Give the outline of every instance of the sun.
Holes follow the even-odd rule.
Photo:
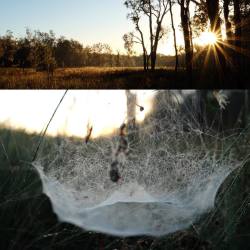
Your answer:
[[[216,34],[212,32],[208,31],[206,31],[202,33],[198,39],[198,43],[203,46],[210,45],[210,46],[214,45],[218,42],[218,38]]]

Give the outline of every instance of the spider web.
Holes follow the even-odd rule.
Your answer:
[[[82,139],[59,137],[57,143],[51,144],[48,150],[49,138],[44,138],[41,150],[36,160],[33,164],[39,172],[43,185],[43,192],[50,198],[54,211],[61,221],[72,223],[84,229],[121,236],[149,235],[156,236],[165,235],[188,227],[194,223],[204,214],[213,208],[216,194],[223,181],[233,170],[242,166],[242,161],[238,161],[230,142],[232,137],[200,122],[201,118],[196,98],[190,106],[185,104],[186,95],[177,91],[157,91],[155,95],[151,111],[142,122],[136,122],[131,114],[137,113],[133,110],[124,115],[124,122],[126,129],[123,136],[119,127],[111,134],[96,138],[90,138],[87,144]],[[120,179],[114,183],[110,177],[111,166],[116,161]],[[140,112],[145,112],[143,102],[136,106],[133,98],[127,98],[127,107],[136,109],[140,108]],[[119,151],[121,139],[125,140],[128,144],[127,152]],[[70,116],[69,111],[64,110],[65,116]]]

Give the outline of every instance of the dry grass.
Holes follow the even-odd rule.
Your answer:
[[[47,72],[38,72],[34,69],[27,69],[23,70],[18,68],[0,68],[0,87],[3,88],[63,88],[69,86],[74,88],[83,87],[87,87],[98,88],[100,83],[104,80],[104,78],[117,76],[121,74],[128,74],[134,72],[139,72],[143,70],[139,68],[124,68],[92,67],[88,67],[84,68],[68,68],[64,69],[60,68],[55,70],[53,78],[49,79]]]
[[[175,88],[229,88],[227,87],[233,88],[246,87],[250,81],[249,77],[244,77],[244,81],[240,83],[237,74],[225,74],[222,82],[214,76],[213,72],[203,72],[199,70],[195,70],[193,73],[193,83],[189,84],[187,80],[185,69],[179,69],[177,74],[175,73],[173,68],[157,68],[153,73],[152,71],[144,72],[143,68],[133,67],[129,67],[125,68],[121,67],[83,67],[81,68],[59,68],[55,70],[53,78],[48,78],[47,72],[38,72],[34,69],[26,69],[24,70],[16,68],[0,68],[0,88],[5,89],[87,89],[126,89],[131,88],[136,89]]]
[[[166,72],[173,79],[173,69],[157,69],[156,72],[150,72],[144,73],[143,68],[133,67],[128,68],[116,67],[85,67],[83,68],[59,68],[55,70],[53,78],[48,78],[47,72],[38,72],[33,69],[26,69],[24,70],[16,68],[0,68],[0,88],[19,88],[23,89],[30,88],[34,89],[39,88],[46,89],[71,88],[75,89],[80,88],[89,88],[93,89],[108,88],[114,89],[119,88],[147,88],[152,87],[152,84],[158,83],[162,83],[162,86],[165,86],[166,78]]]

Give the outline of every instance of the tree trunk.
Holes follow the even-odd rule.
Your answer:
[[[148,57],[147,52],[145,47],[143,47],[143,59],[144,71],[147,71],[148,69]]]
[[[232,29],[231,25],[232,26],[230,21],[229,20],[229,8],[230,0],[224,0],[223,8],[224,10],[224,14],[225,24],[226,32],[227,42],[230,43],[231,43],[232,37]]]
[[[213,55],[216,67],[216,78],[220,77],[219,78],[221,82],[223,81],[225,73],[225,65],[226,63],[224,55],[222,52],[223,49],[221,27],[221,23],[219,13],[219,0],[206,0],[207,9],[208,15],[210,22],[211,27],[210,28],[211,32],[215,33],[217,37],[218,43],[214,48],[214,55]]]
[[[155,70],[157,57],[157,52],[159,40],[161,29],[161,27],[162,23],[160,22],[157,23],[157,28],[156,32],[153,46],[151,54],[151,69],[154,70]]]
[[[151,0],[149,0],[149,22],[150,38],[150,46],[151,54],[150,52],[151,62],[151,69],[154,70],[153,67],[154,62],[152,65],[152,63],[154,59],[151,58],[154,57],[153,52],[153,39],[154,41],[153,36],[154,36],[153,33],[153,24],[152,13],[152,9]]]
[[[147,57],[144,51],[143,55],[143,59],[144,71],[148,70],[147,69]]]
[[[235,46],[237,50],[236,53],[235,60],[236,58],[235,62],[238,68],[238,70],[240,70],[241,64],[241,37],[242,33],[241,26],[241,18],[240,5],[240,1],[238,0],[233,0],[234,9],[234,13],[235,31]]]
[[[224,12],[225,25],[226,31],[227,44],[229,45],[227,49],[229,57],[230,57],[230,61],[233,56],[233,52],[231,48],[230,49],[230,45],[232,42],[232,25],[230,21],[229,20],[229,5],[231,0],[224,0],[223,6]]]
[[[206,0],[207,9],[208,15],[210,21],[211,27],[211,32],[212,32],[216,33],[219,38],[221,37],[221,29],[220,25],[219,10],[219,0]]]
[[[147,55],[147,70],[149,70],[149,67],[150,55]]]
[[[156,64],[156,59],[157,55],[156,57],[156,51],[153,50],[151,54],[151,71],[152,69],[154,72]]]
[[[147,52],[145,45],[143,33],[140,28],[138,23],[137,26],[137,30],[139,31],[141,38],[141,43],[143,51],[143,60],[144,70],[145,72],[148,68],[148,65]]]
[[[241,47],[241,19],[240,4],[239,0],[233,0],[234,6],[234,12],[235,28],[235,42],[236,46],[240,49]]]
[[[192,79],[193,63],[193,53],[191,43],[190,31],[189,22],[189,6],[185,7],[184,4],[184,0],[182,0],[181,7],[181,20],[183,31],[185,47],[185,57],[186,69],[189,83],[192,83]]]
[[[175,71],[177,74],[179,64],[178,55],[177,43],[176,38],[176,32],[174,24],[173,14],[172,7],[172,0],[170,0],[170,9],[171,23],[173,32],[174,40],[175,56]]]

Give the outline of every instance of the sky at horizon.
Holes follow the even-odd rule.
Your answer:
[[[63,135],[68,136],[73,136],[81,138],[85,138],[89,131],[90,126],[94,128],[91,137],[95,138],[102,136],[109,135],[118,130],[123,123],[131,119],[131,117],[127,117],[127,99],[125,90],[69,90],[54,117],[48,129],[48,135],[53,136]],[[21,91],[15,90],[7,90],[5,91],[0,91],[0,105],[9,107],[5,109],[0,109],[0,126],[16,130],[23,129],[28,133],[40,133],[51,116],[51,110],[55,109],[66,90],[25,90]],[[142,113],[137,106],[135,117],[138,123],[142,122],[152,110],[153,99],[157,92],[150,90],[133,90],[133,93],[137,95],[137,100],[144,109]]]
[[[118,50],[122,53],[125,53],[122,36],[126,33],[134,30],[134,26],[127,18],[128,11],[124,5],[122,0],[107,0],[103,1],[99,0],[48,0],[39,1],[25,0],[9,0],[1,3],[0,13],[1,17],[0,28],[0,35],[4,35],[7,30],[13,31],[15,37],[19,37],[24,36],[26,28],[33,30],[39,30],[45,32],[53,30],[57,37],[63,36],[77,40],[85,46],[94,44],[100,42],[110,44],[115,54]],[[170,33],[164,40],[160,42],[158,52],[165,54],[174,54],[173,39]],[[177,36],[179,45],[183,45],[183,38],[179,27],[180,19],[177,7],[175,9]],[[169,14],[164,25],[171,31]],[[140,48],[137,48],[137,52],[140,53]]]

